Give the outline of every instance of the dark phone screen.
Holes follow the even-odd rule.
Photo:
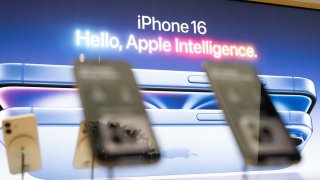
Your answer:
[[[298,152],[290,139],[289,134],[276,110],[260,82],[254,69],[250,66],[242,64],[212,63],[207,63],[206,67],[211,83],[214,82],[212,85],[221,106],[237,140],[244,156],[249,162],[254,164],[267,163],[274,163],[270,161],[266,162],[268,159],[277,160],[298,160],[300,157]]]

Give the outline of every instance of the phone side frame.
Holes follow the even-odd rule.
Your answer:
[[[222,110],[164,110],[150,109],[146,110],[148,117],[149,115],[150,122],[152,126],[224,126],[228,125],[224,117]],[[81,108],[55,108],[33,107],[18,107],[14,108],[10,108],[0,111],[0,123],[5,118],[11,116],[31,113],[36,115],[38,121],[38,125],[62,125],[69,126],[79,125],[84,118],[83,109]],[[313,132],[313,127],[312,120],[310,115],[304,112],[296,111],[277,111],[283,120],[284,125],[285,124],[286,128],[290,130],[290,134],[295,138],[299,138],[304,141],[297,147],[301,151],[311,136]],[[197,119],[199,114],[213,115],[207,119],[201,120]],[[70,120],[66,121],[65,120],[67,116]]]
[[[75,87],[75,81],[73,73],[73,66],[65,65],[32,64],[18,63],[2,63],[0,66],[0,87],[10,86],[19,85],[17,86],[44,87]],[[211,86],[205,73],[203,72],[183,71],[161,70],[137,69],[133,69],[133,72],[138,85],[141,89],[156,90],[188,91],[192,90],[195,91],[211,91]],[[268,93],[281,94],[289,94],[308,96],[312,101],[312,102],[307,112],[310,113],[315,105],[317,100],[316,92],[314,83],[309,79],[300,77],[286,76],[279,76],[259,75],[260,80],[266,89]]]

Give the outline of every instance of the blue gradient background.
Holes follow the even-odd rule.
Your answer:
[[[260,74],[292,76],[299,76],[311,79],[316,85],[319,95],[320,73],[320,11],[235,1],[217,0],[141,0],[137,1],[127,0],[111,0],[107,1],[99,0],[70,0],[66,1],[60,0],[28,0],[22,1],[12,0],[0,2],[0,63],[13,62],[49,64],[72,64],[74,59],[78,58],[80,53],[85,53],[88,58],[107,58],[128,59],[135,68],[181,70],[202,71],[202,65],[205,59],[191,58],[160,54],[156,55],[140,54],[134,51],[120,52],[109,50],[79,48],[75,46],[75,29],[90,30],[95,32],[106,31],[119,37],[123,44],[130,33],[141,36],[156,37],[160,35],[173,38],[177,36],[181,37],[202,38],[203,36],[189,33],[185,34],[137,30],[137,14],[154,16],[160,20],[187,22],[194,20],[201,20],[206,22],[208,31],[205,37],[225,42],[250,43],[255,46],[259,57],[253,64],[257,67]],[[320,161],[320,137],[320,122],[319,103],[317,103],[311,115],[314,123],[314,133],[303,152],[303,161],[300,168],[312,170],[317,168]]]

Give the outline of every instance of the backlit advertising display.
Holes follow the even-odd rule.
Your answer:
[[[217,178],[225,177],[242,178],[244,163],[239,148],[232,134],[209,83],[203,68],[204,63],[209,61],[251,64],[257,69],[261,81],[283,121],[302,158],[300,163],[290,166],[249,167],[247,173],[254,178],[320,178],[318,171],[320,144],[320,117],[318,99],[320,79],[320,44],[320,12],[315,10],[242,1],[218,0],[64,0],[29,0],[23,1],[13,0],[0,2],[0,121],[10,116],[29,113],[36,114],[42,165],[40,170],[25,173],[25,179],[91,179],[91,169],[75,169],[73,163],[80,122],[84,118],[73,72],[74,61],[106,60],[125,61],[131,64],[139,88],[162,155],[158,163],[147,165],[113,167],[112,172],[115,178],[133,177],[138,179],[195,178]],[[20,175],[10,175],[7,159],[2,126],[0,138],[0,179],[21,179]],[[106,178],[111,171],[97,166],[94,170],[95,178]]]

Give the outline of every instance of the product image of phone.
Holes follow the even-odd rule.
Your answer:
[[[126,162],[132,160],[143,163],[159,161],[160,153],[154,136],[139,92],[130,65],[124,62],[119,61],[97,62],[99,61],[82,62],[75,62],[75,75],[77,82],[77,86],[79,89],[80,97],[84,110],[85,117],[88,121],[89,131],[91,136],[93,148],[99,159],[103,159],[110,163]]]
[[[205,74],[201,72],[173,71],[161,70],[150,70],[134,69],[133,71],[135,76],[138,80],[141,94],[144,100],[145,109],[161,109],[161,113],[163,117],[162,122],[168,122],[168,118],[175,110],[180,112],[181,116],[190,119],[203,122],[208,122],[213,121],[218,123],[215,111],[221,109],[218,106],[215,94],[208,90],[211,86],[209,85]],[[82,107],[78,95],[78,90],[73,86],[74,80],[72,74],[73,66],[30,64],[9,63],[8,64],[0,64],[3,71],[0,83],[2,87],[0,89],[0,105],[5,109],[16,107],[37,107],[60,108],[60,111],[64,112],[63,108],[75,108]],[[311,111],[315,100],[307,94],[312,94],[315,96],[313,83],[309,80],[304,78],[280,76],[269,76],[261,75],[260,79],[268,90],[268,94],[271,98],[273,103],[278,111],[300,111],[307,112]],[[295,140],[301,150],[306,141],[310,137],[311,133],[300,133],[301,130],[295,132],[296,136]],[[300,141],[301,134],[308,134],[303,136],[303,141]],[[189,120],[185,120],[184,123],[188,124]],[[50,76],[50,74],[57,74],[57,76]],[[22,75],[25,79],[20,79]],[[170,80],[175,77],[175,81]],[[60,118],[55,120],[59,122]],[[63,74],[64,78],[59,75]]]
[[[89,128],[87,122],[87,121],[82,120],[84,121],[81,121],[79,130],[77,142],[76,149],[74,157],[74,161],[73,166],[77,169],[89,168],[93,168],[97,167],[102,166],[94,156],[92,149],[91,142],[90,144]]]
[[[14,86],[4,87],[0,88],[0,103],[3,109],[14,107],[26,107],[30,106],[41,107],[60,107],[71,108],[82,107],[78,94],[78,90],[76,88],[56,87],[36,87]],[[155,90],[151,89],[139,90],[144,101],[145,109],[198,109],[200,110],[205,109],[219,109],[216,98],[214,93],[210,92],[200,92],[195,90],[181,91],[176,91],[165,88],[161,89],[160,88]],[[272,93],[269,95],[273,103],[278,111],[300,111],[307,112],[313,102],[310,98],[303,95],[292,95]]]
[[[10,172],[13,174],[21,173],[38,170],[41,168],[41,159],[39,143],[37,128],[37,123],[34,115],[30,114],[26,114],[24,115],[14,116],[6,118],[2,121],[2,125],[4,141],[6,145],[7,157],[8,159]]]
[[[276,111],[271,101],[266,93],[257,76],[256,72],[251,66],[243,64],[231,64],[225,63],[209,62],[204,66],[212,85],[213,90],[216,94],[220,105],[223,110],[235,137],[238,143],[245,161],[245,163],[252,165],[277,164],[289,164],[299,162],[301,157],[298,151],[291,140],[288,132],[285,128],[280,116]]]
[[[39,106],[39,101],[23,100],[8,100],[19,96],[14,93],[21,93],[21,87],[33,87],[36,91],[38,87],[59,88],[57,92],[61,92],[60,88],[70,88],[74,87],[75,83],[73,72],[73,66],[62,65],[7,63],[2,63],[0,67],[2,73],[0,77],[0,104],[3,109],[10,107],[17,107],[16,105],[21,107],[30,106]],[[207,75],[203,72],[183,71],[159,70],[137,69],[132,69],[140,89],[148,92],[161,91],[167,91],[173,94],[181,92],[190,92],[192,94],[202,91],[204,96],[207,94],[214,97],[214,93],[211,92],[211,86],[208,81]],[[275,96],[271,99],[277,101],[275,104],[278,110],[301,110],[310,113],[316,102],[316,92],[314,83],[310,80],[306,78],[290,76],[281,76],[259,75],[259,78],[269,95]],[[22,92],[30,97],[38,96],[33,92],[27,89]],[[48,96],[53,90],[47,89],[47,92],[40,90],[35,93],[41,96],[45,92]],[[55,102],[54,98],[49,101],[45,102],[46,107]],[[78,100],[69,101],[70,102],[80,104]],[[75,107],[72,105],[62,105],[60,102],[60,106]],[[65,94],[70,94],[72,90],[67,90]],[[197,96],[202,100],[203,96]],[[32,102],[37,102],[37,104],[32,104]]]

